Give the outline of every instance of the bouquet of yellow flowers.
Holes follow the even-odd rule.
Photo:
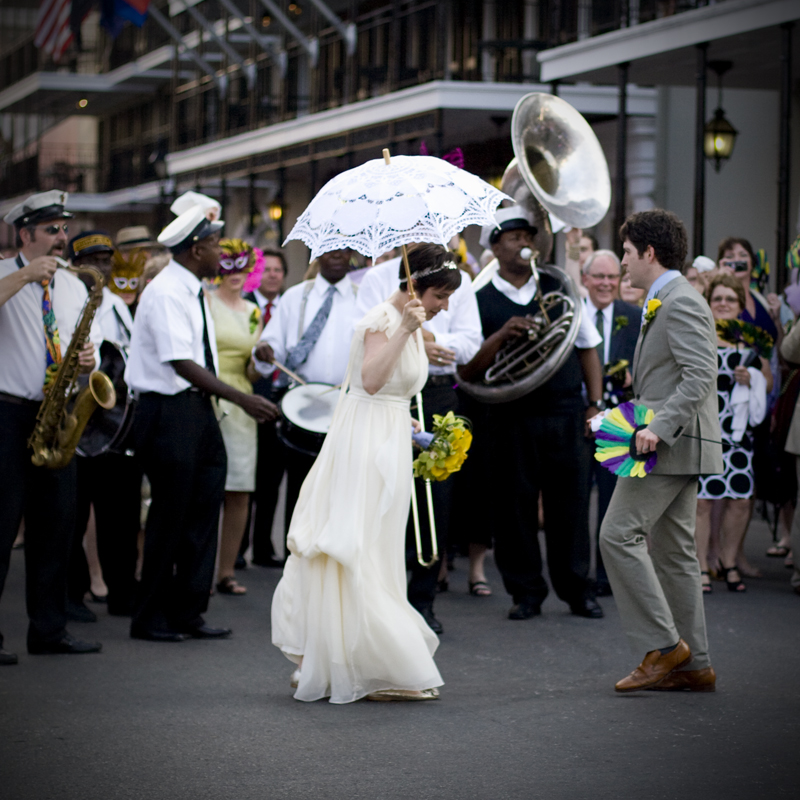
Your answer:
[[[421,453],[413,463],[414,476],[428,480],[443,481],[453,473],[459,471],[466,458],[472,442],[472,435],[469,429],[469,421],[465,418],[456,416],[450,410],[445,416],[433,415],[433,430],[434,438],[429,447]]]

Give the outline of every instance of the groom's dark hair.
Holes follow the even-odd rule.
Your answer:
[[[635,213],[629,216],[621,227],[619,232],[621,241],[630,240],[641,258],[648,246],[652,246],[659,263],[665,268],[681,270],[686,259],[688,247],[686,230],[682,222],[674,213],[660,209],[655,209]]]

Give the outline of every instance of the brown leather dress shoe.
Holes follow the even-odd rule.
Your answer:
[[[688,663],[691,658],[691,653],[689,647],[683,639],[679,639],[678,647],[663,656],[659,650],[648,652],[642,662],[630,675],[616,683],[615,688],[616,692],[629,692],[641,690],[657,685],[662,681],[674,670]]]
[[[715,692],[716,673],[712,667],[707,667],[699,670],[674,671],[657,685],[648,687],[648,690],[661,691]]]

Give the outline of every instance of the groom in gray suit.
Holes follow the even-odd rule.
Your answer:
[[[694,541],[698,475],[723,472],[716,386],[718,369],[715,325],[708,305],[679,272],[688,252],[685,227],[674,214],[659,209],[632,214],[619,231],[624,244],[623,266],[630,273],[632,286],[646,290],[642,326],[634,355],[633,380],[635,402],[655,411],[654,420],[635,434],[637,454],[657,453],[658,461],[648,477],[619,479],[602,525],[600,541],[603,558],[624,627],[633,651],[646,654],[640,665],[614,687],[621,693],[643,689],[715,691],[715,674],[709,660],[699,566]],[[645,538],[650,535],[650,553]]]

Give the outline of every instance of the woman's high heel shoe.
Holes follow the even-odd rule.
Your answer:
[[[701,586],[703,594],[709,594],[713,592],[713,587],[710,580],[709,571],[701,571]]]
[[[738,574],[738,568],[734,566],[729,568],[720,567],[720,576],[725,581],[727,588],[730,592],[741,593],[746,592],[746,586],[740,577],[737,579],[729,580],[729,573],[736,571]]]

